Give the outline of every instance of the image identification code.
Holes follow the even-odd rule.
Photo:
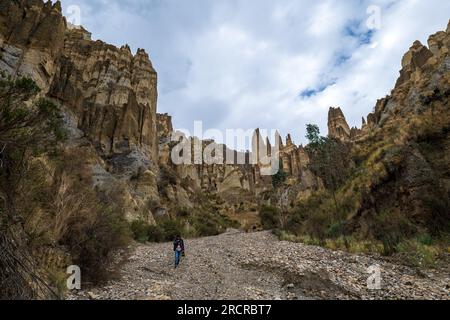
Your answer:
[[[238,305],[233,305],[229,304],[225,305],[222,305],[220,309],[215,309],[212,307],[197,307],[189,306],[186,304],[182,307],[178,307],[177,315],[193,315],[202,316],[207,318],[214,314],[217,315],[229,316],[232,315],[269,315],[271,311],[272,307],[271,305],[244,305],[246,304]]]

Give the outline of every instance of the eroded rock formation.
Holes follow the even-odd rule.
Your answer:
[[[140,48],[134,56],[127,45],[120,48],[99,41],[93,41],[89,32],[81,27],[76,27],[67,23],[61,12],[61,5],[59,1],[54,4],[50,1],[45,3],[41,0],[24,0],[18,1],[0,0],[0,69],[13,77],[27,76],[35,80],[44,95],[62,106],[66,113],[71,143],[86,144],[85,140],[91,144],[97,155],[92,161],[94,169],[93,183],[98,187],[107,186],[113,181],[123,181],[128,185],[128,189],[123,196],[130,207],[130,217],[145,210],[145,203],[151,199],[157,201],[159,197],[157,187],[158,164],[157,117],[157,75],[146,52]]]
[[[295,145],[290,135],[283,141],[278,134],[273,145],[256,130],[253,136],[251,153],[240,153],[211,141],[198,141],[194,138],[190,138],[192,145],[199,144],[201,154],[206,150],[222,150],[225,157],[214,163],[196,162],[194,154],[191,163],[174,165],[170,156],[175,143],[170,139],[174,130],[171,117],[167,114],[157,114],[157,74],[146,52],[140,49],[133,55],[127,45],[118,48],[100,41],[93,41],[89,32],[83,28],[69,25],[61,13],[61,4],[34,0],[0,0],[0,69],[15,77],[28,76],[35,80],[42,90],[42,94],[61,105],[66,114],[71,144],[90,145],[95,155],[91,160],[93,169],[93,183],[96,188],[107,188],[113,180],[126,185],[123,197],[131,219],[143,214],[153,223],[153,211],[163,212],[167,207],[192,207],[196,205],[195,194],[199,192],[215,194],[230,203],[239,203],[243,200],[258,205],[266,192],[273,191],[272,176],[263,173],[272,167],[264,161],[266,156],[278,157],[281,163],[280,167],[287,176],[286,184],[295,199],[302,199],[321,187],[321,182],[307,169],[310,160],[305,147]],[[341,108],[330,108],[328,116],[329,136],[345,142],[362,141],[369,133],[400,117],[421,112],[426,99],[446,98],[447,91],[436,91],[436,87],[444,89],[449,80],[450,61],[448,57],[449,39],[449,29],[429,37],[429,49],[417,41],[404,56],[399,79],[391,95],[378,101],[373,112],[363,121],[361,129],[349,127]],[[236,158],[244,158],[243,162],[237,163]],[[433,70],[433,77],[427,77]]]
[[[40,0],[24,0],[16,2],[2,0],[0,4],[1,9],[0,20],[0,68],[15,77],[28,76],[35,80],[42,90],[43,94],[63,106],[66,114],[71,144],[84,144],[88,140],[97,155],[92,161],[93,183],[96,188],[108,188],[113,180],[126,184],[123,200],[131,218],[144,214],[152,222],[153,214],[147,203],[153,203],[158,210],[165,206],[190,207],[196,205],[190,198],[197,192],[216,193],[230,203],[240,203],[243,198],[250,203],[258,203],[260,195],[272,189],[272,177],[266,173],[271,170],[271,164],[265,163],[267,155],[279,157],[282,169],[292,181],[300,181],[302,192],[317,185],[317,181],[307,169],[309,159],[305,149],[294,144],[289,134],[284,144],[279,135],[273,147],[268,139],[264,140],[259,131],[255,131],[252,141],[252,153],[240,153],[218,145],[213,141],[200,141],[201,150],[222,148],[224,156],[223,160],[213,164],[194,162],[175,166],[171,160],[173,124],[169,114],[157,114],[157,74],[144,50],[139,49],[134,56],[127,45],[118,48],[100,41],[93,41],[89,32],[82,27],[68,24],[62,15],[60,3],[44,2]],[[351,132],[340,109],[333,119],[335,133],[346,140]],[[167,169],[175,176],[168,187],[162,180],[168,178],[160,175],[160,167]],[[191,138],[194,146],[195,138]]]
[[[329,136],[344,141],[349,141],[351,136],[351,130],[342,111],[340,107],[336,108],[330,107],[328,115],[328,124]]]
[[[55,61],[62,52],[64,45],[66,23],[61,13],[61,5],[59,1],[54,4],[49,0],[46,4],[42,1],[17,1],[1,0],[0,5],[0,68],[12,75],[29,75],[33,78],[44,92],[48,91],[56,65]]]

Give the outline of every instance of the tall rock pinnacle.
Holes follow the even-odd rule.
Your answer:
[[[338,139],[344,141],[348,141],[351,136],[351,130],[340,107],[336,108],[330,107],[328,115],[328,128],[329,132],[328,133],[330,137]]]

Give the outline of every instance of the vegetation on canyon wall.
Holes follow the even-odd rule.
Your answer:
[[[324,189],[315,193],[309,198],[296,204],[288,214],[288,224],[276,231],[282,238],[325,246],[334,249],[341,249],[356,252],[378,252],[386,255],[397,254],[407,261],[416,265],[432,266],[440,253],[447,250],[450,238],[450,197],[440,178],[448,176],[448,146],[450,127],[448,120],[448,105],[431,100],[426,101],[431,105],[419,115],[397,122],[395,127],[389,127],[371,136],[366,140],[351,147],[338,141],[318,136],[314,125],[308,128],[310,144],[307,149],[311,154],[311,169],[324,180]],[[411,185],[420,186],[420,192],[414,192]],[[448,92],[443,95],[448,98]]]
[[[40,91],[35,82],[27,78],[12,80],[4,76],[0,81],[0,145],[2,146],[0,180],[0,229],[1,239],[0,270],[1,298],[32,298],[49,295],[58,295],[57,290],[65,286],[64,266],[75,264],[83,268],[83,273],[87,280],[95,282],[105,278],[110,255],[112,251],[125,245],[130,239],[126,221],[111,195],[100,195],[93,190],[88,168],[86,164],[88,157],[84,150],[65,148],[63,144],[66,135],[62,115],[58,107],[47,99],[34,99]]]
[[[282,238],[356,252],[375,252],[387,255],[396,255],[406,262],[419,266],[433,266],[439,257],[448,256],[450,239],[450,127],[449,98],[450,94],[449,25],[446,31],[438,32],[429,38],[427,47],[416,41],[403,58],[400,77],[390,95],[378,101],[372,113],[363,122],[362,129],[350,129],[341,110],[331,108],[329,115],[329,138],[320,137],[317,127],[310,125],[307,130],[310,144],[305,148],[309,155],[308,168],[322,180],[323,187],[315,190],[306,197],[294,199],[289,208],[278,208],[278,214],[281,218],[276,232]],[[292,188],[288,183],[280,187],[281,191]]]
[[[112,254],[132,241],[170,241],[178,232],[186,237],[217,235],[231,227],[249,230],[272,229],[283,239],[347,250],[402,255],[415,265],[432,266],[439,254],[449,246],[450,220],[450,126],[449,99],[450,67],[449,49],[450,26],[429,38],[429,49],[416,41],[404,58],[400,77],[391,95],[379,101],[360,129],[349,127],[340,108],[330,108],[328,137],[322,137],[316,125],[307,127],[308,146],[295,146],[290,135],[283,141],[278,135],[275,149],[256,129],[252,141],[252,150],[266,150],[280,158],[280,171],[273,177],[261,175],[262,164],[173,164],[170,155],[174,144],[170,138],[174,132],[170,116],[157,114],[157,75],[147,54],[140,48],[134,56],[128,46],[117,48],[100,41],[92,41],[89,33],[81,27],[69,26],[62,15],[60,2],[24,1],[0,1],[0,66],[5,72],[0,83],[0,285],[0,298],[50,297],[63,290],[64,272],[67,265],[76,264],[83,268],[83,282],[94,283],[107,279]],[[198,141],[203,149],[216,145],[214,141]]]

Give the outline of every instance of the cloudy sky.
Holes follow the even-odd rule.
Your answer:
[[[362,117],[371,112],[377,100],[388,94],[395,84],[403,55],[417,38],[425,44],[429,34],[446,28],[450,15],[450,1],[436,0],[321,0],[94,0],[63,0],[64,13],[70,19],[77,18],[77,8],[81,9],[81,24],[93,33],[93,37],[120,46],[127,43],[134,49],[146,48],[159,75],[159,112],[172,114],[175,128],[193,129],[194,120],[202,120],[205,128],[232,129],[249,129],[254,128],[279,129],[283,136],[290,132],[297,143],[305,142],[305,125],[310,122],[320,125],[322,133],[326,134],[327,111],[330,106],[341,106],[351,126],[360,126]]]

